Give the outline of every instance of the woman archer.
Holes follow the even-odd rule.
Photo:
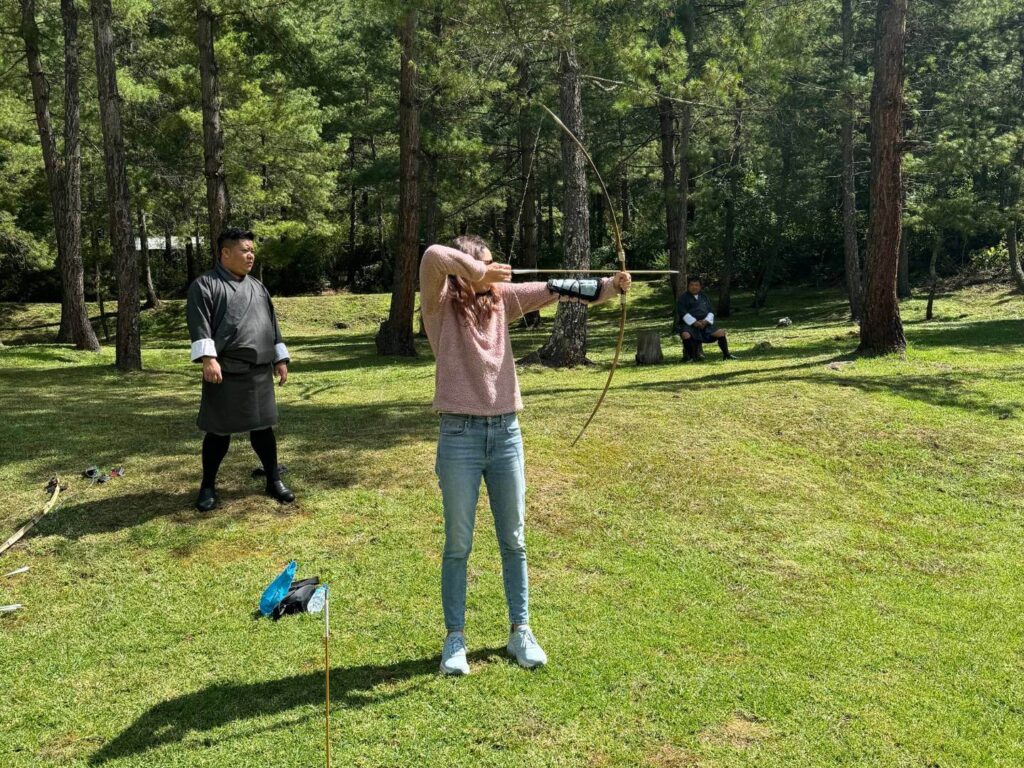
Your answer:
[[[525,481],[523,447],[517,412],[523,408],[507,326],[519,318],[560,300],[599,303],[628,291],[632,280],[624,271],[601,281],[565,280],[511,284],[511,266],[494,262],[487,244],[475,235],[457,237],[451,248],[435,244],[426,250],[420,265],[421,304],[424,326],[436,359],[434,408],[441,416],[435,468],[442,494],[445,530],[441,580],[442,607],[447,631],[440,666],[442,674],[469,674],[464,633],[468,562],[481,480],[486,483],[502,561],[502,574],[511,627],[507,650],[523,668],[543,666],[548,659],[529,627],[527,562],[525,548]]]

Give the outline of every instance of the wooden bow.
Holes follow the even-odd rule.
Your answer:
[[[615,207],[604,181],[591,155],[580,140],[557,115],[541,103],[541,107],[579,148],[595,173],[605,198],[612,222],[615,244],[620,271],[627,272],[625,251],[623,245],[621,231],[615,211]],[[627,313],[625,295],[620,293],[620,313],[618,337],[611,367],[606,381],[599,397],[591,413],[571,445],[575,446],[583,436],[604,401],[617,367],[624,339],[624,332]],[[571,270],[577,272],[582,270]]]

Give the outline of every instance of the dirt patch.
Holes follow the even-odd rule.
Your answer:
[[[62,763],[69,762],[102,743],[102,738],[98,736],[81,736],[73,732],[66,732],[53,738],[39,750],[36,756],[47,764]]]
[[[648,764],[656,768],[699,768],[702,764],[700,758],[687,750],[671,745],[664,745],[648,758]]]
[[[700,736],[700,742],[716,746],[727,746],[737,749],[745,749],[755,746],[765,739],[770,735],[770,729],[755,716],[748,713],[736,712],[725,723],[705,729]]]

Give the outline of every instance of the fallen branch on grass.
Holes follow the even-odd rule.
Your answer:
[[[54,476],[49,482],[46,490],[52,494],[41,512],[26,523],[20,528],[0,546],[0,556],[13,546],[47,514],[52,509],[56,502],[62,489],[58,476]]]

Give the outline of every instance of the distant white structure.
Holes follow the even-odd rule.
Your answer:
[[[163,251],[165,247],[165,238],[162,236],[151,236],[147,238],[148,249],[150,252],[159,251]],[[171,241],[171,250],[184,252],[186,241],[192,240],[195,245],[195,238],[191,237],[182,237],[172,236]],[[141,238],[136,236],[134,239],[134,248],[136,252],[141,251]],[[200,249],[205,241],[200,237]]]

